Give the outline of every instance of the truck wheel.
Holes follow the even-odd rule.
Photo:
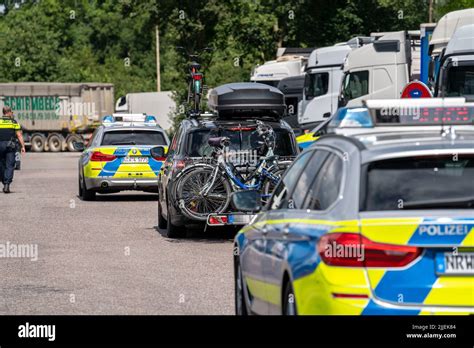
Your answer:
[[[48,139],[48,143],[49,151],[52,152],[61,152],[62,150],[62,146],[64,141],[64,137],[62,135],[55,133],[51,134]]]
[[[40,134],[34,134],[31,138],[30,143],[31,141],[31,151],[34,152],[43,152],[45,149],[46,139],[44,135]]]
[[[74,134],[70,134],[66,139],[66,147],[69,152],[76,152],[75,148],[74,147],[74,143],[83,141],[81,137],[78,135]]]

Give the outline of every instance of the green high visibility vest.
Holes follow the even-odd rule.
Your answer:
[[[16,136],[16,132],[20,130],[21,130],[21,126],[14,120],[10,118],[6,117],[2,117],[1,119],[0,117],[0,141],[9,141],[15,138]]]

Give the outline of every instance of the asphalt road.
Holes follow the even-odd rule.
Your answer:
[[[221,233],[191,233],[186,240],[172,240],[165,237],[157,230],[156,195],[128,192],[111,195],[99,195],[96,202],[83,202],[77,196],[77,153],[51,153],[31,154],[24,155],[21,172],[16,171],[11,195],[0,194],[0,315],[61,314],[233,314],[232,235]],[[14,248],[18,248],[20,244],[29,246],[23,248],[23,258],[14,257]],[[33,260],[37,245],[37,261]]]

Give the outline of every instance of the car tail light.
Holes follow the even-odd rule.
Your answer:
[[[417,247],[396,245],[374,242],[367,238],[357,233],[329,233],[321,237],[318,243],[318,252],[324,263],[334,266],[357,267],[403,267],[415,260],[421,253],[422,249]]]
[[[109,162],[115,160],[117,157],[114,155],[106,154],[96,151],[94,152],[93,152],[91,157],[90,160],[94,162]]]
[[[224,225],[228,223],[228,217],[226,216],[210,216],[208,221],[209,225]]]

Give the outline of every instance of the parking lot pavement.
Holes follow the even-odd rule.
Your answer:
[[[0,194],[1,221],[0,226],[0,248],[4,248],[0,260],[0,314],[229,314],[233,314],[232,234],[193,232],[186,240],[169,240],[157,230],[156,195],[128,192],[112,195],[99,196],[96,202],[83,202],[77,196],[77,160],[80,155],[73,153],[29,153],[23,157],[22,171],[16,172],[11,195]],[[22,258],[15,257],[14,251],[22,247]]]

